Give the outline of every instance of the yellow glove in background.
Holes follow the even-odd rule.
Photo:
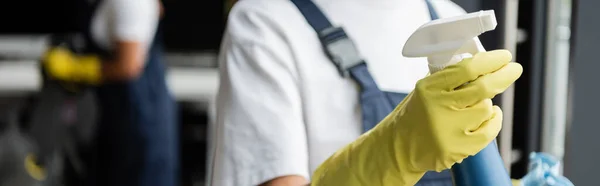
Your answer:
[[[101,80],[101,67],[100,58],[93,56],[78,56],[67,49],[62,47],[54,47],[47,51],[43,60],[43,66],[46,71],[51,77],[62,81],[95,85],[99,84]]]
[[[521,186],[521,180],[515,179],[510,180],[512,181],[512,185],[515,186]]]
[[[521,76],[522,68],[518,63],[510,63],[512,56],[508,51],[500,50],[480,53],[471,58],[466,59],[441,71],[431,74],[418,82],[415,89],[382,121],[375,128],[364,134],[355,141],[337,152],[322,164],[314,173],[312,179],[312,185],[321,186],[343,185],[348,186],[391,186],[414,185],[423,176],[426,171],[441,171],[450,167],[468,156],[476,154],[495,139],[501,129],[502,119],[502,113],[498,106],[493,106],[491,98],[502,92]]]
[[[30,154],[29,154],[25,157],[24,166],[26,171],[30,176],[36,180],[41,181],[45,180],[47,175],[46,176],[46,172],[44,168],[36,164],[35,157],[34,155]]]

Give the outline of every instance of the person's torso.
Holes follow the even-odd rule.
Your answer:
[[[262,3],[272,3],[269,13],[273,15],[273,21],[287,40],[294,57],[299,76],[300,88],[303,101],[303,108],[308,138],[310,165],[311,171],[338,149],[351,142],[363,133],[359,98],[359,90],[355,82],[349,77],[345,78],[341,77],[336,68],[323,51],[315,32],[309,25],[293,4],[285,0],[270,1]],[[315,2],[328,17],[333,24],[342,26],[357,46],[360,53],[367,62],[369,69],[378,85],[384,91],[407,93],[411,92],[418,80],[424,77],[428,71],[426,59],[422,58],[407,58],[402,56],[401,52],[404,44],[413,31],[426,22],[430,21],[430,16],[425,1],[417,0],[406,1],[380,0],[373,1],[361,0],[338,1],[332,0],[315,0]],[[461,10],[443,10],[456,7],[441,7],[437,4],[437,8],[441,16],[448,16],[449,12]]]

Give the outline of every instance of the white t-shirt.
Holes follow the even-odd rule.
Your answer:
[[[342,77],[323,51],[317,35],[291,1],[287,0],[242,0],[235,5],[230,14],[220,56],[220,85],[217,103],[217,118],[212,130],[211,174],[209,178],[214,186],[239,186],[256,185],[274,178],[287,175],[300,175],[308,178],[320,164],[337,150],[356,139],[363,132],[358,87],[352,79]],[[404,58],[401,53],[404,44],[413,31],[431,19],[425,0],[314,0],[334,25],[342,26],[358,48],[380,88],[386,91],[409,93],[417,81],[428,73],[426,59]],[[431,0],[440,17],[453,16],[466,13],[460,7],[448,0]]]
[[[108,50],[114,49],[116,41],[124,41],[139,42],[147,49],[151,43],[155,34],[159,19],[159,4],[158,0],[102,0],[98,6],[93,18],[91,26],[92,37],[99,46]]]

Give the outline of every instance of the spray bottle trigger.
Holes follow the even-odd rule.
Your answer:
[[[467,58],[471,58],[472,57],[476,54],[480,52],[485,52],[485,50],[482,45],[480,41],[477,37],[472,38],[474,39],[468,40],[454,53],[449,61],[448,66],[451,65],[455,64]]]
[[[468,40],[457,50],[455,54],[459,55],[462,54],[469,54],[472,56],[480,52],[484,52],[486,51],[485,49],[478,38],[479,37],[474,37],[473,39],[469,40]]]

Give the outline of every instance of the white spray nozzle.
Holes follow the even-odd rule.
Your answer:
[[[471,56],[479,52],[485,51],[477,36],[487,31],[494,30],[497,25],[495,15],[493,10],[486,10],[453,17],[434,20],[423,25],[416,30],[409,38],[404,46],[402,53],[404,57],[428,57],[429,66],[432,73],[442,69],[447,66],[458,62],[467,56]]]

